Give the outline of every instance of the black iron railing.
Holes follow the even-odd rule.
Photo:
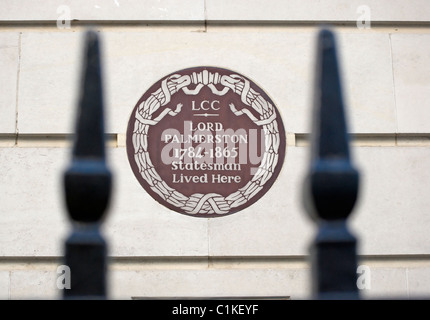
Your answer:
[[[112,181],[112,175],[106,163],[105,146],[104,114],[101,66],[101,59],[98,36],[96,32],[90,31],[86,33],[85,44],[85,50],[81,80],[82,84],[78,110],[75,137],[71,164],[64,176],[65,198],[68,212],[72,222],[72,231],[65,244],[65,265],[69,267],[72,273],[70,289],[64,290],[64,297],[68,299],[104,299],[108,296],[106,292],[107,258],[107,245],[99,230],[109,203]]]
[[[310,251],[312,274],[312,293],[315,298],[322,299],[358,299],[358,292],[356,274],[357,267],[356,240],[347,227],[347,219],[354,207],[358,195],[359,179],[358,171],[352,166],[349,145],[349,137],[347,127],[336,48],[335,37],[331,31],[323,29],[318,36],[314,94],[313,118],[311,142],[311,156],[309,170],[304,182],[303,195],[303,202],[307,211],[317,224],[318,231]]]

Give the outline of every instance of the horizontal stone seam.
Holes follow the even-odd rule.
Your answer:
[[[361,147],[426,147],[430,147],[430,134],[426,133],[391,133],[383,134],[361,133],[355,134],[350,134],[350,139],[351,145]],[[311,138],[311,134],[301,133],[299,134],[295,134],[295,146],[299,147],[304,146],[308,146],[310,142]]]
[[[110,263],[133,263],[140,262],[163,261],[167,262],[178,261],[190,262],[197,261],[223,261],[227,262],[242,261],[266,262],[273,261],[306,262],[311,257],[308,255],[242,255],[220,256],[154,256],[128,255],[130,256],[109,255],[108,258]],[[357,254],[358,259],[365,261],[373,261],[377,262],[382,261],[430,261],[430,253],[428,254],[383,254],[363,255]],[[54,263],[62,262],[63,256],[52,255],[54,256],[0,256],[0,263]]]
[[[430,147],[430,133],[389,133],[385,134],[359,133],[350,134],[351,145],[359,147]],[[45,147],[59,148],[71,147],[74,134],[21,134],[5,133],[0,135],[0,147],[42,148]],[[287,147],[305,147],[309,145],[311,137],[310,133],[287,133],[286,136]],[[126,135],[121,133],[108,133],[106,136],[106,146],[115,148],[126,146]]]
[[[101,19],[97,20],[87,20],[71,19],[70,29],[92,25],[96,27],[113,26],[119,27],[124,26],[200,26],[204,28],[206,26],[210,27],[215,26],[251,26],[269,26],[304,27],[313,27],[328,24],[334,27],[348,27],[357,28],[357,20],[343,20],[331,19],[323,20],[289,19],[259,20],[216,20],[212,19],[180,20],[159,20],[155,19],[137,20],[105,20]],[[414,28],[419,27],[426,28],[430,28],[430,20],[373,20],[371,22],[371,29],[376,28],[385,28],[389,27],[396,28],[400,27],[407,28]],[[0,22],[0,28],[5,27],[52,27],[64,31],[64,28],[57,28],[57,20],[26,20],[14,19],[8,20],[2,19]]]

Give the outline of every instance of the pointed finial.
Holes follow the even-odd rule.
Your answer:
[[[87,31],[85,38],[85,47],[84,51],[80,93],[71,167],[65,173],[65,183],[66,203],[70,217],[77,222],[98,222],[103,216],[108,204],[111,188],[111,174],[106,165],[105,156],[105,140],[104,124],[101,61],[98,34],[93,31]]]
[[[318,33],[316,72],[314,92],[313,121],[311,144],[311,162],[310,171],[306,180],[304,193],[307,210],[312,218],[328,220],[346,219],[353,209],[357,198],[359,177],[358,173],[353,167],[350,160],[349,139],[345,113],[345,108],[342,93],[340,74],[336,49],[336,43],[334,33],[327,29],[323,29]]]
[[[96,159],[100,160],[104,159],[105,154],[104,145],[104,128],[103,101],[100,53],[98,34],[94,31],[88,31],[85,36],[85,46],[83,58],[83,62],[81,80],[81,88],[78,109],[79,111],[76,129],[76,138],[73,153],[74,158]]]

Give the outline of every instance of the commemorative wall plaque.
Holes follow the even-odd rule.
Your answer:
[[[279,112],[267,94],[247,77],[229,70],[215,67],[196,67],[178,71],[164,77],[147,90],[138,101],[133,110],[128,124],[126,145],[129,162],[134,173],[141,186],[158,202],[174,211],[190,216],[211,218],[232,214],[250,206],[263,196],[274,183],[283,165],[285,154],[285,132]]]

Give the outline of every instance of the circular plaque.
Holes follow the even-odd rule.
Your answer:
[[[178,71],[166,76],[149,88],[138,101],[132,112],[128,125],[126,145],[129,162],[134,173],[141,186],[157,201],[172,210],[189,216],[210,218],[223,216],[235,213],[253,204],[269,190],[278,176],[284,161],[286,144],[284,127],[278,110],[266,93],[248,78],[230,70],[213,67],[195,67]]]

